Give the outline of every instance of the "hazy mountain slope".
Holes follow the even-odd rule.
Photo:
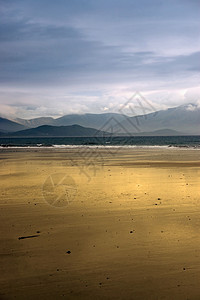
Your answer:
[[[200,109],[197,105],[193,104],[188,104],[177,107],[159,111],[155,113],[151,113],[144,116],[140,116],[128,117],[123,115],[111,113],[105,114],[95,114],[73,115],[67,115],[62,117],[55,120],[54,125],[69,125],[78,124],[82,126],[89,127],[112,132],[125,133],[148,132],[164,129],[169,129],[177,131],[188,134],[200,134]]]
[[[188,134],[200,134],[200,108],[193,104],[188,105],[183,105],[175,108],[171,108],[166,110],[159,111],[155,113],[148,114],[144,116],[139,116],[133,117],[122,122],[121,125],[126,128],[127,132],[136,132],[153,131],[157,130],[166,129],[166,128],[182,132]],[[117,130],[118,126],[114,129]]]
[[[33,128],[38,127],[44,125],[53,125],[54,123],[54,119],[51,117],[38,117],[40,118],[36,118],[27,120],[19,118],[16,118],[15,120],[16,122],[25,126],[29,128]]]
[[[5,118],[0,117],[0,131],[3,132],[13,132],[25,129],[26,127],[22,125],[12,121]]]
[[[120,114],[112,113],[104,113],[102,114],[86,114],[80,115],[76,114],[72,115],[67,115],[54,120],[54,125],[59,126],[63,126],[77,124],[82,126],[87,127],[93,128],[101,130],[106,130],[102,127],[107,127],[108,121],[110,125],[115,124],[116,121],[121,122],[125,120],[125,116]]]
[[[14,136],[23,137],[21,136],[28,137],[50,137],[48,136],[56,137],[60,136],[71,137],[75,136],[84,137],[88,137],[97,135],[97,130],[92,128],[86,128],[78,125],[66,126],[56,126],[44,125],[36,128],[23,130],[24,131],[20,131],[10,134],[10,136]],[[99,131],[98,135],[104,134],[100,132]]]

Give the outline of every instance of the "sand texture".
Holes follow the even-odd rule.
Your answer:
[[[1,272],[0,285],[0,299],[135,299],[147,300],[166,299],[174,300],[185,299],[200,300],[200,150],[176,149],[134,149],[112,150],[98,149],[92,151],[84,149],[49,149],[29,150],[5,149],[0,152],[0,259]]]

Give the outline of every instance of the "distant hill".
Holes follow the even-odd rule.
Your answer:
[[[151,113],[146,115],[136,116],[127,119],[120,124],[120,126],[116,125],[114,130],[118,131],[122,128],[126,128],[126,132],[147,132],[166,129],[167,128],[171,130],[179,131],[189,135],[196,135],[200,134],[200,107],[194,104],[188,104],[186,105],[182,105],[178,107],[172,108],[165,110],[158,111],[155,113]]]
[[[13,121],[9,120],[5,118],[0,117],[0,130],[3,134],[4,131],[4,133],[13,132],[25,129],[26,127]]]
[[[79,125],[65,126],[58,126],[44,125],[36,128],[24,130],[12,133],[1,133],[0,131],[0,136],[3,137],[8,137],[6,136],[13,137],[95,137],[100,136],[104,137],[115,136],[125,136],[128,134],[124,133],[114,134],[112,133],[100,131],[92,128],[86,128]],[[164,129],[162,130],[158,130],[150,132],[142,132],[129,134],[129,136],[177,136],[184,135],[186,134],[173,130],[168,129]]]
[[[58,126],[65,125],[63,126],[77,124],[86,127],[94,128],[100,130],[118,133],[134,133],[151,132],[159,130],[164,130],[168,129],[180,132],[191,135],[196,134],[200,134],[200,107],[195,104],[189,103],[191,104],[182,105],[177,107],[159,111],[151,113],[144,115],[129,117],[121,114],[113,113],[94,114],[74,115],[67,115],[60,118],[54,120],[54,125]]]
[[[13,120],[22,125],[23,125],[28,128],[34,128],[44,125],[53,125],[54,123],[54,119],[51,117],[38,117],[40,118],[36,118],[28,120],[23,119],[19,118],[15,118],[17,119]]]
[[[62,117],[58,118],[54,120],[54,125],[59,126],[66,126],[76,124],[86,127],[94,128],[100,130],[109,123],[109,126],[111,126],[117,122],[121,122],[125,120],[126,118],[124,115],[115,113],[111,113],[95,114],[87,113],[82,115],[76,114],[66,115]]]
[[[16,137],[87,137],[99,135],[103,135],[103,132],[99,131],[97,133],[97,130],[92,128],[86,128],[79,125],[65,126],[58,126],[44,125],[36,128],[24,130],[9,134],[9,136]]]

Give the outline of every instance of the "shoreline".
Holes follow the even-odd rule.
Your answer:
[[[168,145],[122,145],[105,145],[107,146],[101,145],[53,145],[51,146],[0,146],[0,151],[6,149],[20,149],[18,150],[27,149],[33,149],[33,150],[37,149],[48,150],[48,149],[52,150],[67,149],[65,150],[88,148],[100,150],[102,149],[106,150],[107,149],[119,149],[123,150],[138,149],[165,149],[169,149],[176,150],[174,149],[183,150],[200,150],[200,145],[198,146],[194,146],[184,145],[180,146]]]

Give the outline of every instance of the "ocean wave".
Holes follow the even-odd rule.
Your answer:
[[[57,145],[58,144],[52,145],[48,145],[38,144],[36,145],[0,145],[0,149],[78,149],[82,148],[101,149],[151,149],[184,149],[182,150],[193,149],[200,150],[200,145],[149,145],[100,145],[84,145],[86,144],[78,145],[71,145],[67,144]]]

